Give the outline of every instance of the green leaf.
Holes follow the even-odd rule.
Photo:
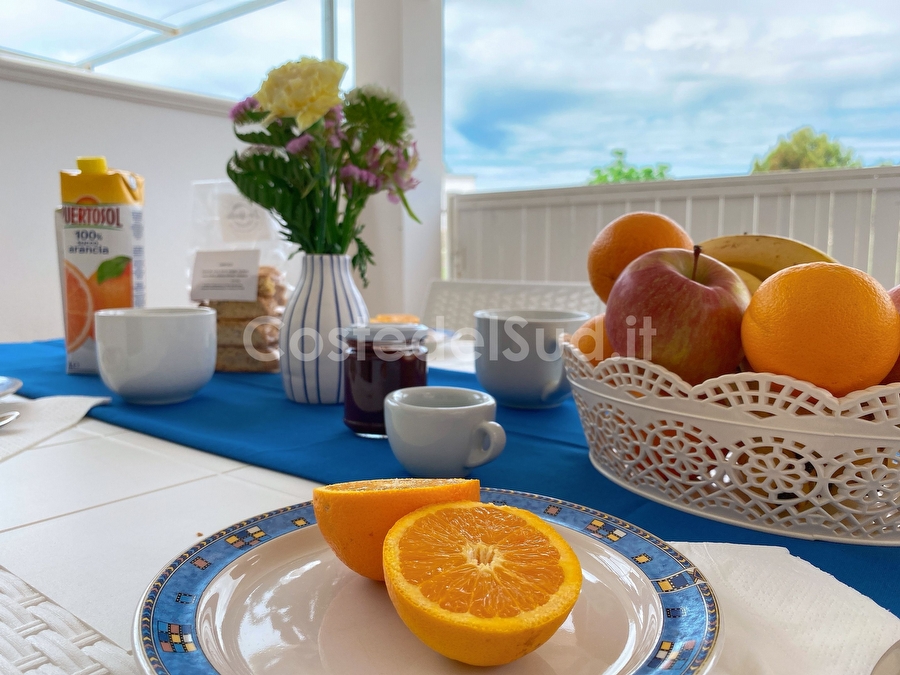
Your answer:
[[[246,132],[239,132],[235,130],[235,134],[238,139],[250,144],[263,145],[278,147],[279,143],[275,142],[272,136],[264,131]]]
[[[127,267],[133,260],[127,256],[118,256],[105,261],[100,264],[96,272],[98,284],[110,279],[114,279],[119,277],[124,274]]]
[[[357,253],[352,257],[351,262],[354,268],[359,271],[364,287],[368,287],[367,270],[369,264],[374,264],[374,256],[372,252],[358,235],[362,231],[363,227],[361,226],[357,228],[357,234],[354,238],[357,248]]]

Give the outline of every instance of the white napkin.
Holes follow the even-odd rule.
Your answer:
[[[900,619],[878,605],[872,600],[780,547],[708,543],[675,543],[671,544],[699,568],[712,586],[722,615],[721,650],[709,675],[868,675],[884,651],[900,638]],[[897,584],[897,574],[884,578],[883,584]]]
[[[19,411],[20,415],[17,419],[0,428],[0,462],[72,426],[82,419],[89,410],[96,405],[109,403],[110,399],[106,397],[66,396],[51,396],[33,400],[4,401],[0,406],[0,414],[13,410]]]

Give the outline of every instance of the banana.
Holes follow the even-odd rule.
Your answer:
[[[729,266],[741,279],[745,284],[750,292],[751,295],[753,295],[762,282],[761,280],[752,274],[740,268]]]
[[[825,253],[805,243],[785,237],[770,235],[743,235],[731,235],[710,239],[700,244],[702,252],[734,268],[740,269],[751,274],[761,280],[765,279],[780,270],[793,265],[811,262],[838,262]]]

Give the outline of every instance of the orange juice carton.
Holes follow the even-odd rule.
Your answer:
[[[94,335],[94,312],[101,309],[145,306],[143,232],[143,178],[135,173],[107,168],[104,157],[84,157],[77,160],[78,171],[60,171],[62,205],[56,215],[66,338],[67,373],[97,373],[97,359]]]

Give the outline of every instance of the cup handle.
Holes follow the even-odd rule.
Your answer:
[[[505,447],[506,437],[505,432],[501,425],[493,421],[482,421],[475,429],[473,433],[474,446],[471,450],[465,468],[474,468],[490,461],[498,456]],[[485,436],[489,439],[488,447],[484,449],[483,444]]]

